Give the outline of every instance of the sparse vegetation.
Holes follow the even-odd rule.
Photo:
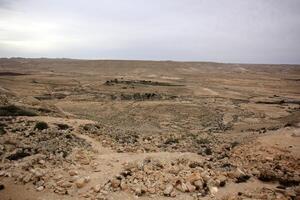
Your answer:
[[[64,130],[71,128],[68,126],[70,125],[60,123],[59,124],[55,124],[57,125],[59,129]]]
[[[200,138],[196,139],[196,142],[199,144],[209,144],[210,142],[211,141],[207,138]]]
[[[2,135],[6,133],[5,129],[4,128],[6,125],[2,123],[0,123],[0,135]]]
[[[45,122],[39,121],[41,122],[37,122],[35,125],[34,129],[43,130],[48,128],[49,127],[47,123]]]
[[[4,106],[1,106],[0,109],[0,116],[36,116],[37,114],[33,111],[29,109],[23,108],[13,105],[8,105]]]
[[[235,141],[231,143],[231,148],[234,148],[240,144],[239,142]]]
[[[180,142],[179,141],[178,138],[169,138],[163,143],[169,145],[176,143]]]
[[[117,84],[134,85],[132,86],[137,85],[154,86],[185,86],[180,84],[175,84],[167,82],[161,82],[146,80],[124,80],[112,79],[114,80],[109,80],[104,83],[104,85],[108,85],[110,86],[116,84]]]

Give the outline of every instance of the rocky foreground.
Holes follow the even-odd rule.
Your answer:
[[[298,199],[300,194],[300,172],[299,168],[300,164],[298,154],[293,154],[294,145],[289,145],[286,150],[272,148],[261,142],[250,142],[243,145],[226,143],[210,146],[213,150],[205,155],[201,153],[140,153],[128,159],[128,153],[117,153],[105,148],[103,144],[118,145],[117,141],[109,140],[100,142],[96,139],[79,133],[87,133],[93,129],[91,134],[95,136],[95,131],[99,125],[90,121],[72,120],[61,123],[62,119],[58,118],[46,118],[41,122],[38,117],[1,117],[2,129],[0,147],[1,162],[0,169],[1,181],[12,180],[17,185],[29,185],[39,193],[50,192],[60,196],[54,198],[113,199],[119,193],[126,193],[136,197],[153,197],[204,199],[202,198],[239,199],[251,198],[256,199]],[[300,133],[298,129],[288,127],[275,131],[274,135],[280,135],[284,132],[289,133],[292,140],[299,140]],[[240,183],[245,188],[220,196],[226,188],[238,187]],[[11,186],[2,182],[1,187],[1,192],[5,192],[6,188]],[[252,186],[256,184],[262,185],[259,190]],[[132,141],[124,142],[130,146]],[[136,152],[141,148],[135,147]],[[153,143],[149,145],[158,146]],[[98,181],[99,177],[104,178]]]

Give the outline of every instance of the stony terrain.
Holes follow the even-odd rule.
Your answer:
[[[105,61],[73,60],[67,59],[44,59],[2,58],[0,65],[0,199],[8,200],[35,199],[39,200],[56,199],[217,199],[225,200],[234,199],[300,199],[300,66],[286,65],[260,65],[207,63],[203,62]]]

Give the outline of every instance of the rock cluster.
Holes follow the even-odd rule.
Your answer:
[[[81,127],[81,134],[87,134],[101,142],[103,146],[107,146],[114,149],[119,152],[157,152],[161,151],[176,152],[190,152],[197,153],[203,156],[213,155],[215,152],[220,157],[231,149],[233,145],[228,144],[227,150],[223,148],[224,144],[221,138],[217,139],[215,135],[203,133],[169,133],[148,135],[144,135],[134,130],[126,130],[110,126],[106,126],[102,124],[86,124]]]
[[[45,189],[49,189],[59,194],[70,194],[74,189],[83,187],[89,181],[89,177],[80,175],[76,170],[70,169],[69,174],[62,176],[63,172],[55,170],[60,166],[65,170],[70,168],[71,163],[85,164],[90,162],[89,158],[83,153],[79,151],[75,154],[76,158],[72,159],[68,157],[74,154],[74,149],[84,149],[85,151],[91,149],[91,145],[83,139],[79,138],[71,133],[73,128],[61,125],[49,126],[45,123],[37,128],[36,124],[40,124],[39,122],[24,120],[20,118],[17,119],[11,118],[9,119],[3,119],[6,125],[4,134],[0,135],[0,158],[2,162],[0,166],[0,176],[13,178],[18,183],[25,184],[32,183],[37,191],[41,191]]]
[[[259,180],[263,182],[267,182],[274,183],[278,184],[277,189],[274,193],[280,193],[285,195],[285,197],[289,197],[293,199],[294,194],[297,193],[295,190],[300,184],[300,173],[299,169],[300,163],[299,159],[290,154],[271,148],[260,146],[258,145],[252,146],[252,144],[247,144],[249,145],[244,145],[237,148],[231,153],[229,162],[238,165],[242,165],[245,171],[255,177]],[[254,154],[252,148],[256,148],[255,152]]]
[[[88,149],[92,147],[84,140],[73,135],[69,129],[62,130],[58,127],[48,127],[48,125],[44,123],[42,128],[40,127],[41,122],[28,121],[20,119],[12,122],[4,129],[12,133],[2,135],[0,142],[0,149],[2,149],[2,157],[11,160],[18,160],[23,158],[29,156],[37,154],[41,154],[49,156],[52,155],[61,157],[65,157],[71,153],[74,147],[80,147]]]
[[[42,191],[46,189],[62,195],[71,194],[84,187],[90,182],[90,177],[86,175],[81,174],[68,163],[66,159],[62,159],[61,161],[57,160],[59,158],[52,157],[48,157],[45,155],[40,154],[36,154],[22,159],[17,161],[12,162],[8,162],[0,166],[0,177],[8,177],[13,178],[16,183],[23,184],[32,183],[34,187],[37,191]],[[80,165],[80,162],[74,161],[73,160],[73,164]],[[61,166],[60,168],[57,166]]]
[[[124,165],[124,169],[121,173],[110,180],[104,187],[105,189],[115,191],[121,190],[131,192],[138,196],[145,195],[158,195],[174,197],[180,193],[189,193],[193,195],[200,196],[212,195],[216,193],[219,187],[224,187],[226,183],[227,179],[223,174],[214,171],[208,168],[203,162],[193,161],[186,159],[176,159],[170,162],[160,160],[151,158],[147,158],[141,161],[127,163]]]

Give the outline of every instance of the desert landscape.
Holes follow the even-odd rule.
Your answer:
[[[246,199],[268,199],[295,200],[300,198],[300,65],[271,65],[198,62],[100,60],[0,58],[0,200],[46,200],[69,199],[103,200],[122,199],[218,199],[223,200]]]

